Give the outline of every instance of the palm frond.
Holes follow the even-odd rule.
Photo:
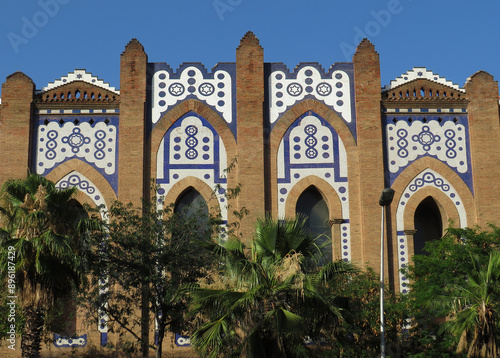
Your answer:
[[[354,274],[360,271],[350,263],[342,260],[337,260],[339,261],[330,262],[321,267],[320,271],[318,273],[315,278],[318,282],[327,283],[332,280],[337,279],[341,277],[345,277],[349,274]]]
[[[356,270],[345,262],[326,265],[319,275],[310,260],[318,256],[322,249],[316,239],[306,227],[304,217],[276,221],[268,215],[258,221],[250,252],[244,250],[240,240],[226,242],[220,251],[222,259],[217,278],[231,282],[231,287],[219,290],[203,290],[190,287],[192,313],[206,321],[196,331],[192,342],[206,355],[230,356],[222,351],[223,342],[230,345],[228,349],[238,352],[246,352],[248,357],[261,357],[286,356],[302,357],[308,353],[301,339],[311,327],[311,322],[328,322],[332,325],[343,320],[343,311],[321,288],[324,284]],[[227,326],[228,336],[221,336],[222,319]],[[215,330],[217,334],[210,330],[210,340],[203,336],[209,329]],[[315,273],[308,272],[311,267]]]
[[[222,318],[211,322],[208,322],[201,326],[194,334],[191,338],[194,344],[195,349],[199,350],[204,353],[208,353],[207,357],[212,357],[216,358],[220,351],[224,350],[224,344],[225,340],[231,333],[228,326],[227,322]]]
[[[277,332],[286,332],[295,334],[300,335],[304,327],[303,325],[304,319],[300,316],[293,313],[283,308],[277,308],[270,311],[266,313],[265,319],[273,322]]]

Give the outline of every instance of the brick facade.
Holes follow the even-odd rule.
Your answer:
[[[58,184],[76,185],[81,188],[79,201],[109,206],[114,200],[138,204],[142,197],[148,197],[150,180],[154,178],[167,202],[176,202],[188,188],[194,188],[225,221],[235,220],[231,210],[245,208],[250,211],[241,223],[241,233],[246,240],[251,238],[254,220],[268,212],[275,217],[294,216],[302,194],[313,186],[326,203],[334,259],[349,260],[361,266],[368,264],[378,271],[380,267],[380,208],[378,201],[382,188],[391,186],[396,196],[387,211],[386,258],[386,277],[396,291],[406,292],[406,280],[398,271],[411,260],[416,235],[415,212],[424,199],[431,197],[437,205],[443,227],[451,220],[459,227],[500,223],[500,187],[496,181],[500,176],[500,132],[498,83],[488,73],[479,72],[470,77],[462,88],[422,67],[416,67],[381,88],[379,56],[373,44],[365,39],[359,45],[351,63],[336,63],[326,70],[315,63],[304,63],[291,70],[282,64],[264,62],[264,51],[255,35],[249,32],[241,40],[234,63],[219,63],[210,71],[198,63],[187,63],[174,70],[164,63],[150,63],[143,47],[136,39],[131,40],[121,55],[120,91],[83,70],[77,70],[39,90],[26,74],[15,72],[3,83],[0,110],[0,182],[25,176],[28,170],[44,175]],[[241,184],[241,194],[227,204],[223,193]],[[89,330],[89,337],[98,341],[99,332]],[[230,173],[224,171],[234,159],[237,163]],[[216,184],[220,191],[211,195]]]

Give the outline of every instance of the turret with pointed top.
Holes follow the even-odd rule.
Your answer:
[[[32,123],[31,117],[32,113],[32,105],[35,89],[35,85],[30,77],[21,72],[15,72],[7,77],[6,81],[2,86],[2,110],[0,114],[0,169],[0,184],[5,182],[8,178],[24,178],[30,168],[31,139]]]
[[[131,52],[138,53],[145,53],[143,45],[135,38],[132,38],[126,46],[124,52],[121,54],[129,53],[133,53]]]
[[[263,111],[264,95],[264,73],[263,50],[253,32],[247,32],[241,40],[240,44],[236,51],[236,62],[237,72],[236,76],[237,94],[237,126],[239,182],[243,186],[238,198],[239,208],[245,207],[251,209],[250,213],[244,219],[241,224],[241,230],[244,238],[249,238],[253,230],[253,225],[257,217],[262,216],[265,211],[264,138],[264,115]]]
[[[500,144],[499,100],[498,83],[490,74],[484,71],[478,71],[468,79],[464,86],[469,102],[468,108],[469,122],[470,147],[475,202],[476,200],[477,223],[482,226],[492,223],[498,222],[500,215],[500,187],[497,182],[500,175]]]
[[[362,233],[362,250],[358,251],[359,257],[353,259],[360,262],[368,262],[375,267],[381,267],[377,263],[380,259],[379,250],[380,240],[379,210],[378,197],[384,186],[383,139],[380,107],[381,99],[381,89],[379,56],[371,42],[365,37],[358,46],[353,58],[356,111],[357,130],[359,154],[360,195],[360,213]]]
[[[141,43],[135,37],[126,46],[121,56],[120,81],[120,123],[119,128],[121,149],[119,153],[119,172],[118,191],[121,201],[126,202],[130,201],[138,206],[144,194],[144,187],[150,186],[146,182],[150,180],[146,177],[149,172],[146,167],[145,146],[145,110],[146,96],[147,56]]]

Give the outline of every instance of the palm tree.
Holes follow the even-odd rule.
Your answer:
[[[216,272],[197,288],[191,288],[193,312],[202,322],[190,340],[197,351],[206,357],[240,356],[255,357],[305,357],[310,354],[304,342],[304,337],[313,333],[319,333],[316,328],[327,322],[331,325],[343,320],[341,309],[319,289],[320,277],[325,277],[332,273],[333,262],[325,267],[320,273],[314,263],[321,255],[321,248],[317,245],[318,239],[312,236],[305,225],[305,218],[277,221],[267,217],[258,221],[255,236],[251,244],[250,250],[246,250],[240,239],[233,238],[221,244],[219,248],[220,252],[225,259],[220,271]]]
[[[459,338],[458,353],[467,351],[467,357],[478,357],[482,358],[493,357],[498,357],[500,353],[497,343],[498,339],[499,317],[500,281],[500,251],[495,251],[490,254],[488,262],[484,263],[479,256],[471,256],[473,268],[467,275],[467,279],[456,285],[449,287],[447,295],[440,297],[441,302],[452,308],[452,318],[443,324],[443,330],[447,330]]]
[[[82,246],[79,223],[85,211],[73,198],[77,188],[57,190],[54,183],[40,176],[31,174],[24,180],[9,180],[3,185],[0,198],[1,248],[1,265],[6,268],[9,260],[15,262],[15,286],[25,318],[25,322],[21,343],[23,357],[38,357],[44,325],[44,314],[58,299],[67,298],[69,293],[83,281],[84,263],[78,252]],[[15,251],[15,257],[8,258],[7,251]]]

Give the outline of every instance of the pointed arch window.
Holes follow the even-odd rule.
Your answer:
[[[296,213],[300,213],[306,215],[308,218],[306,224],[314,235],[320,236],[318,243],[321,245],[327,242],[331,242],[332,236],[332,231],[329,222],[329,210],[326,202],[320,192],[314,186],[310,186],[301,194],[297,201],[296,208]],[[322,260],[322,264],[332,261],[332,244],[323,247],[324,260]]]
[[[204,222],[208,221],[209,214],[209,210],[206,202],[204,198],[198,191],[191,187],[190,187],[179,196],[175,204],[174,209],[174,213],[181,213],[189,217],[195,216],[199,218],[200,221]]]
[[[431,196],[429,196],[422,200],[416,209],[414,216],[415,233],[413,237],[414,245],[414,254],[425,254],[424,247],[426,242],[441,238],[443,234],[443,224],[441,212],[437,203]]]

